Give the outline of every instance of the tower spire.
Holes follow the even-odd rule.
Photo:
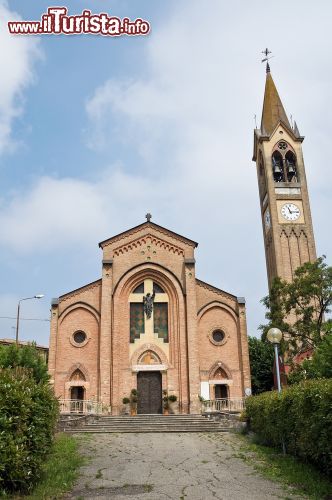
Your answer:
[[[262,134],[270,135],[280,121],[285,125],[291,130],[291,126],[288,119],[271,74],[270,69],[269,63],[267,61],[266,74],[266,79],[264,99],[261,123],[261,128]]]

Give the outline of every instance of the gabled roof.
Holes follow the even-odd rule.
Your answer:
[[[109,244],[130,234],[144,228],[149,229],[155,229],[158,231],[182,241],[187,244],[191,246],[197,247],[198,243],[168,229],[158,225],[150,221],[148,221],[116,235],[103,241],[99,243],[99,247],[102,248],[107,244]]]

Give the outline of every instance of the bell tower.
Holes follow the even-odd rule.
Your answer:
[[[300,134],[296,123],[291,127],[271,74],[269,63],[266,65],[266,81],[261,126],[254,130],[254,150],[253,159],[256,163],[263,231],[269,288],[274,278],[278,276],[288,281],[293,279],[295,269],[306,262],[316,260],[315,244],[302,148],[302,143],[304,139]]]

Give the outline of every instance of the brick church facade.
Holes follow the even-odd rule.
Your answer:
[[[250,386],[250,374],[246,322],[245,300],[195,278],[195,242],[154,223],[148,217],[147,221],[99,244],[102,251],[102,277],[96,281],[64,295],[52,302],[49,370],[56,395],[63,399],[79,399],[99,401],[111,408],[112,414],[121,414],[124,409],[122,401],[133,389],[138,389],[138,413],[160,413],[162,409],[162,390],[177,396],[174,412],[185,413],[198,413],[200,405],[199,395],[206,399],[243,397]]]

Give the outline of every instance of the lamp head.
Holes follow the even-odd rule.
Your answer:
[[[267,338],[269,341],[270,342],[274,344],[279,344],[282,338],[282,333],[280,329],[276,328],[271,328],[267,333]]]
[[[37,294],[39,295],[35,295],[34,298],[40,299],[44,297],[44,294]]]

